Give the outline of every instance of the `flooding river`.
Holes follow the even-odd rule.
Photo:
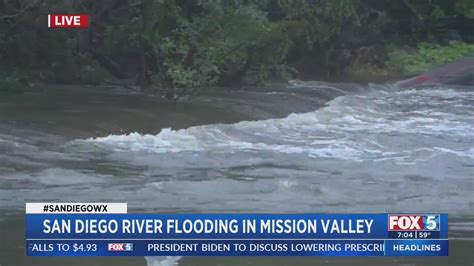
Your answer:
[[[269,119],[240,115],[251,112],[256,103],[239,102],[237,113],[223,109],[221,113],[198,104],[155,105],[148,97],[114,94],[101,95],[84,93],[71,96],[61,94],[49,95],[46,100],[40,93],[11,96],[0,99],[0,218],[1,231],[0,265],[147,265],[144,258],[25,258],[22,212],[26,201],[89,201],[128,202],[129,209],[136,212],[264,212],[290,213],[313,212],[445,212],[450,214],[450,258],[184,258],[178,261],[179,265],[449,265],[474,265],[474,88],[446,85],[403,89],[393,85],[372,85],[351,90],[344,85],[309,82],[297,82],[284,90],[261,92],[262,97],[284,97],[264,112],[281,111],[284,103],[296,105],[300,100],[305,107],[314,102],[312,110],[294,108],[295,112],[283,118]],[[163,127],[168,124],[178,129],[189,124],[205,124],[177,130]],[[160,265],[162,258],[148,259],[148,265]],[[321,108],[317,105],[325,98],[334,98]],[[243,119],[252,121],[227,123]],[[323,96],[330,89],[332,96]]]

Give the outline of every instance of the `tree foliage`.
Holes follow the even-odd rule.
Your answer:
[[[285,0],[112,0],[90,1],[74,0],[70,1],[50,0],[5,0],[0,3],[0,59],[3,68],[22,69],[46,81],[65,82],[99,83],[105,80],[126,80],[151,88],[160,88],[171,98],[182,88],[208,87],[216,85],[235,86],[254,84],[267,79],[284,78],[294,75],[301,77],[328,78],[340,75],[356,64],[384,65],[388,58],[385,47],[389,45],[414,47],[420,42],[442,43],[445,38],[451,40],[456,33],[458,41],[473,41],[472,30],[473,1],[411,0],[301,0],[297,1]],[[46,16],[50,13],[85,13],[90,15],[91,24],[89,30],[59,30],[46,28]]]

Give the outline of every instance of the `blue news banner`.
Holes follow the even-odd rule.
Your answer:
[[[26,214],[26,252],[28,256],[448,256],[448,214]]]

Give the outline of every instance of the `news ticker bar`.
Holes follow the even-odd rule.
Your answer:
[[[206,239],[194,240],[175,239],[171,240],[141,240],[27,240],[27,256],[448,256],[448,239],[426,240],[311,240],[307,239],[301,240],[276,239],[258,240],[229,240],[210,240]]]
[[[26,231],[27,255],[32,256],[446,256],[448,252],[448,214],[425,213],[399,214],[127,214],[127,205],[123,203],[26,203]]]

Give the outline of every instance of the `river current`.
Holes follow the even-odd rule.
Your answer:
[[[339,96],[322,108],[311,112],[291,114],[285,118],[238,122],[233,124],[208,124],[179,130],[163,129],[157,134],[136,133],[98,136],[90,138],[69,139],[58,135],[2,124],[0,132],[0,207],[7,211],[21,210],[27,201],[90,201],[127,202],[130,209],[160,212],[413,212],[445,212],[460,221],[452,226],[472,232],[474,208],[474,88],[442,85],[417,88],[400,88],[394,85],[381,85],[371,85],[361,93]],[[306,88],[321,89],[317,83],[299,83]]]

